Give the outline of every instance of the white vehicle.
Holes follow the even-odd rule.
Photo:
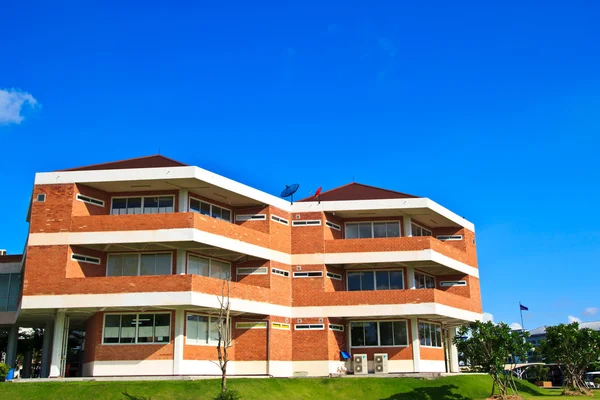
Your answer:
[[[586,387],[591,388],[600,389],[600,385],[595,384],[594,381],[595,378],[600,378],[600,371],[596,371],[592,372],[589,372],[584,375],[584,381],[586,385]]]

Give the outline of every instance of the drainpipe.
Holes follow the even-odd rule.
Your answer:
[[[271,351],[270,341],[271,325],[270,320],[267,319],[266,340],[267,352],[266,356],[266,360],[267,370],[266,369],[267,376],[271,377],[270,370],[270,349]]]

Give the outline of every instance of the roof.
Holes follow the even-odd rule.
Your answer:
[[[360,200],[398,199],[405,198],[419,198],[416,196],[404,193],[353,182],[321,193],[319,196],[319,201],[337,201]],[[300,200],[300,202],[315,201],[314,195]]]
[[[580,322],[579,325],[580,329],[588,328],[593,330],[600,331],[600,321],[594,321],[590,322]],[[533,330],[529,330],[530,336],[545,335],[546,331],[546,326],[542,326],[534,329]]]
[[[86,166],[63,170],[64,171],[80,171],[101,170],[124,169],[149,168],[174,167],[187,166],[187,165],[178,161],[159,155],[151,155],[142,157],[123,160]]]
[[[21,262],[23,257],[22,255],[2,255],[4,256],[0,256],[0,263],[10,263]]]
[[[542,326],[528,331],[529,332],[531,336],[538,335],[544,335],[546,330],[546,326]]]

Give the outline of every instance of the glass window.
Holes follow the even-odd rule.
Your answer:
[[[358,224],[356,223],[347,223],[346,226],[345,231],[345,235],[346,239],[352,239],[357,238],[359,237],[358,232]]]
[[[143,313],[139,314],[106,314],[104,322],[103,344],[113,344],[118,343],[122,344],[147,343],[166,343],[170,342],[170,314],[160,314]]]
[[[395,346],[408,346],[408,340],[407,325],[406,321],[376,321],[371,322],[351,322],[350,328],[351,330],[351,347],[372,347]]]
[[[403,271],[389,271],[390,277],[390,285],[389,289],[391,290],[398,289],[404,289],[403,280]]]
[[[363,323],[361,322],[355,322],[351,323],[351,345],[354,347],[360,347],[365,345]]]
[[[411,226],[412,236],[432,236],[432,232],[429,230],[413,223],[411,223]]]
[[[211,213],[210,212],[211,207],[210,204],[202,202],[201,201],[200,212],[201,214],[210,216]]]
[[[142,254],[141,257],[140,271],[140,275],[153,275],[155,274],[155,270],[156,256],[155,254]]]
[[[364,322],[363,325],[364,325],[365,335],[365,345],[368,346],[376,346],[378,345],[377,324],[376,322]]]
[[[116,199],[112,199],[112,214],[116,215],[123,214],[127,214],[127,199],[125,198],[114,198]]]
[[[377,223],[373,223],[373,237],[376,238],[383,238],[387,237],[387,230],[386,223],[384,222],[375,222]]]
[[[393,323],[391,322],[381,322],[379,323],[380,335],[380,345],[383,346],[394,346]]]
[[[119,343],[135,343],[136,330],[136,326],[137,322],[136,314],[126,314],[121,316],[121,325],[119,339]]]
[[[174,204],[173,206],[174,198],[171,196],[162,196],[164,197],[159,197],[159,208],[158,212],[161,213],[170,213],[174,212]]]
[[[400,237],[400,225],[399,221],[395,221],[391,222],[371,222],[347,223],[346,226],[345,239],[363,238],[377,238],[396,237]]]
[[[229,222],[231,221],[231,213],[230,211],[226,209],[222,209],[221,213],[222,215],[222,219]]]
[[[229,279],[230,273],[230,264],[214,260],[210,260],[210,276],[214,278],[221,279]]]
[[[393,324],[394,341],[394,345],[399,346],[408,346],[408,338],[407,325],[406,321],[394,321]]]
[[[348,291],[360,291],[361,289],[361,273],[359,272],[348,272],[347,276],[348,284]]]
[[[367,271],[369,272],[361,272],[361,290],[374,290],[375,288],[374,276],[373,272]]]
[[[359,238],[372,238],[372,224],[370,223],[359,223]]]
[[[389,290],[390,288],[389,271],[377,271],[375,272],[376,276],[376,286],[377,290]]]
[[[188,261],[188,274],[195,274],[205,276],[209,276],[209,261],[208,259],[192,255],[190,255]]]
[[[145,197],[144,200],[144,214],[155,214],[159,212],[159,206],[158,208],[159,202],[159,198],[157,197]]]
[[[430,323],[424,322],[419,322],[419,337],[421,346],[436,347],[442,347],[442,341],[441,326],[437,324]]]
[[[146,314],[144,315],[138,315],[137,319],[138,331],[138,343],[152,343],[154,336],[154,314]]]
[[[123,257],[118,255],[109,255],[107,265],[107,276],[122,276],[122,267]]]
[[[0,274],[0,297],[8,297],[9,288],[10,280],[10,274]]]
[[[171,254],[167,253],[162,253],[160,254],[156,254],[156,266],[155,275],[170,275],[172,272]]]
[[[435,278],[431,276],[421,273],[415,272],[415,287],[418,289],[431,289],[435,288]]]
[[[138,276],[138,272],[139,254],[132,254],[130,255],[123,255],[123,261],[122,276]]]
[[[127,201],[127,214],[141,214],[142,212],[142,199],[141,197],[137,197],[135,198],[130,198],[126,199]]]
[[[391,271],[382,271],[378,270],[376,271],[355,271],[347,273],[348,291],[371,290],[381,290],[402,289],[404,288],[403,281],[403,270]]]
[[[170,340],[170,320],[171,314],[155,314],[154,317],[155,321],[154,334],[154,343],[168,343]]]
[[[111,254],[108,256],[107,269],[107,276],[133,276],[168,275],[172,273],[171,257],[171,253],[162,253],[158,254]]]
[[[104,339],[104,343],[119,343],[119,337],[120,323],[121,315],[105,315]]]
[[[400,237],[400,226],[399,222],[388,222],[386,223],[387,233],[387,237]]]
[[[218,343],[218,318],[192,314],[188,314],[186,325],[186,342],[190,344],[200,344],[205,345],[207,344],[212,345]]]
[[[221,207],[208,203],[198,200],[192,198],[190,201],[190,210],[196,212],[213,217],[214,218],[224,220],[231,223],[231,211]]]

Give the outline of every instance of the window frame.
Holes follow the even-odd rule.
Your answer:
[[[173,317],[171,312],[167,311],[159,311],[155,312],[105,312],[103,316],[102,336],[101,345],[111,346],[134,345],[167,345],[171,343],[174,339],[173,330]],[[139,320],[140,315],[169,315],[169,342],[146,342],[138,343],[139,333],[139,321],[137,325],[136,323],[135,343],[105,343],[105,339],[106,317],[109,315],[129,315],[133,314],[136,315],[136,320]],[[122,317],[121,317],[119,329],[119,341],[121,337],[121,333],[122,325],[121,327]],[[156,328],[155,324],[152,328]]]
[[[322,221],[320,220],[293,220],[292,222],[292,226],[295,227],[318,226],[322,226]]]
[[[286,226],[289,226],[289,220],[274,214],[271,214],[270,219],[275,222],[279,223]]]
[[[92,264],[96,265],[100,265],[101,263],[101,258],[99,257],[89,256],[84,254],[78,253],[71,253],[71,260],[79,262]],[[83,260],[79,260],[74,258],[75,256],[84,258]],[[108,265],[107,267],[107,274],[108,272]]]
[[[411,342],[409,334],[409,328],[407,319],[394,319],[392,320],[355,320],[349,322],[349,344],[350,348],[373,348],[402,347],[406,347],[410,346]],[[363,322],[376,323],[377,325],[377,340],[378,344],[374,346],[352,346],[352,324],[355,323],[365,323]],[[402,345],[381,345],[381,336],[380,323],[382,322],[391,322],[389,323],[398,322],[404,322],[405,326],[406,340],[408,344]],[[363,335],[364,333],[364,327],[363,329]]]
[[[329,330],[339,332],[344,332],[345,330],[345,326],[342,324],[333,324],[329,323],[328,326]]]
[[[435,289],[437,286],[437,280],[435,276],[421,271],[420,270],[416,270],[414,271],[414,275],[415,283],[414,281],[415,289],[419,290],[424,289]],[[418,273],[419,274],[421,274],[427,277],[428,277],[432,278],[434,283],[433,286],[434,287],[427,288],[429,287],[420,288],[416,287],[418,286],[416,281]]]
[[[427,228],[422,225],[411,220],[411,235],[414,237],[433,237],[433,233],[431,229]],[[426,231],[430,233],[429,235],[425,235],[421,234],[422,235],[415,235],[414,232],[412,225],[414,225],[418,227],[422,230]]]
[[[258,267],[240,267],[236,268],[236,277],[242,275],[240,276],[257,275],[268,275],[268,267],[262,266]],[[239,272],[242,270],[252,270],[252,271],[245,273],[247,272]],[[257,271],[262,270],[259,272]]]
[[[431,322],[427,321],[418,321],[417,325],[417,329],[419,341],[419,346],[422,347],[427,348],[442,349],[444,348],[444,344],[442,327],[440,323]],[[427,345],[423,345],[421,342],[422,339],[428,339],[426,338],[421,338],[421,331],[420,326],[421,324],[430,326],[430,328],[429,332],[431,333],[431,326],[436,326],[440,328],[440,344],[439,346]],[[433,342],[433,336],[432,339],[432,344]]]
[[[165,251],[151,251],[147,252],[128,252],[108,253],[106,259],[106,277],[120,277],[127,276],[131,277],[148,276],[163,276],[174,275],[173,270],[173,252]],[[170,273],[162,275],[140,275],[141,267],[141,260],[144,253],[145,255],[152,254],[170,254]],[[120,256],[123,255],[138,255],[137,275],[108,275],[109,267],[109,260],[111,256]]]
[[[268,321],[240,321],[235,323],[235,329],[243,330],[260,329],[267,329],[268,325]],[[245,327],[242,325],[249,325],[249,327]]]
[[[258,221],[262,221],[267,219],[265,214],[236,214],[235,217],[235,222]]]
[[[5,297],[0,292],[0,299],[5,302],[1,308],[0,306],[0,312],[13,312],[17,310],[21,292],[22,292],[22,281],[23,277],[22,272],[13,272],[1,273],[0,276],[6,275],[8,276],[7,289]],[[16,278],[18,290],[16,296],[10,296],[11,291],[13,282]],[[9,310],[10,302],[11,299],[16,299],[15,306],[15,310]]]
[[[402,225],[401,220],[383,220],[381,221],[349,221],[344,223],[344,239],[350,240],[357,239],[370,239],[368,238],[347,238],[347,228],[348,224],[364,224],[371,223],[371,239],[383,239],[383,237],[374,237],[374,223],[398,223],[399,231],[398,229],[399,235],[395,236],[387,237],[387,226],[386,229],[386,238],[397,238],[402,237]]]
[[[195,274],[194,275],[202,276],[211,278],[212,272],[212,260],[222,263],[229,263],[229,281],[232,277],[232,272],[233,264],[231,261],[218,259],[216,258],[210,257],[197,253],[187,251],[185,274],[189,274],[189,257],[194,256],[200,258],[204,258],[209,260],[209,267],[208,276]],[[236,279],[237,277],[237,270],[236,272]],[[221,279],[219,278],[212,278],[215,279]]]
[[[342,274],[335,273],[333,272],[327,271],[326,276],[331,279],[335,280],[339,280],[342,281],[343,279],[343,278]]]
[[[36,196],[36,202],[45,202],[47,197],[45,193],[38,193]]]
[[[170,213],[160,213],[162,212],[154,213],[149,213],[147,214],[143,212],[145,207],[144,208],[145,199],[147,198],[171,197],[173,202],[173,210],[171,213],[177,212],[176,207],[175,194],[168,194],[160,195],[138,195],[116,196],[111,196],[110,215],[145,215],[166,214]],[[115,214],[114,212],[113,203],[114,199],[128,199],[131,198],[141,198],[141,203],[140,207],[142,212],[138,214]]]
[[[235,222],[234,221],[233,214],[234,216],[233,210],[223,206],[209,202],[193,196],[194,195],[188,195],[187,209],[189,212],[193,212],[210,217],[216,219],[231,223]],[[200,213],[200,212],[191,209],[191,201],[194,200],[210,205],[210,210],[209,215]],[[226,219],[212,217],[213,206],[229,211],[230,215],[230,220],[224,220]]]
[[[402,266],[401,268],[391,269],[364,269],[354,270],[352,269],[346,270],[346,291],[349,292],[375,291],[396,290],[406,290],[405,277],[405,270]],[[376,272],[386,272],[384,271],[391,272],[389,271],[397,272],[401,272],[402,280],[402,289],[377,289],[377,276]],[[372,272],[373,274],[374,290],[362,290],[362,281],[360,290],[349,290],[349,279],[348,274],[356,272]]]
[[[465,280],[457,280],[453,281],[440,281],[439,284],[440,287],[464,287],[468,286],[467,281]]]
[[[325,330],[325,325],[322,323],[318,323],[314,324],[310,323],[299,323],[294,325],[294,330],[304,330],[302,331],[311,330]],[[308,328],[303,328],[306,326]]]
[[[280,330],[291,330],[291,326],[289,323],[279,322],[271,322],[271,329]],[[280,326],[275,326],[278,325]]]
[[[288,271],[277,268],[271,267],[271,274],[272,274],[288,278],[290,277],[290,272]]]
[[[185,345],[194,346],[215,346],[219,341],[210,341],[210,329],[213,319],[217,320],[220,318],[216,315],[213,315],[194,312],[190,312],[186,311],[184,317],[185,315],[185,324],[184,329]],[[188,342],[188,329],[187,323],[189,315],[193,315],[208,318],[207,328],[207,339],[206,343],[192,343]],[[229,337],[232,338],[232,321],[230,317],[229,322]]]
[[[342,230],[340,225],[327,220],[325,221],[325,225],[332,229],[342,232],[340,231]]]
[[[76,200],[84,203],[93,205],[101,207],[105,207],[105,201],[100,199],[95,198],[91,196],[85,195],[77,192],[76,196]],[[99,203],[94,203],[97,202]]]
[[[438,235],[437,234],[436,239],[444,242],[449,241],[459,241],[463,240],[463,235]]]
[[[293,272],[293,278],[322,278],[323,276],[323,271],[297,271]],[[316,274],[321,274],[319,275],[312,275],[314,276],[304,275],[305,274],[311,274],[309,273]]]

